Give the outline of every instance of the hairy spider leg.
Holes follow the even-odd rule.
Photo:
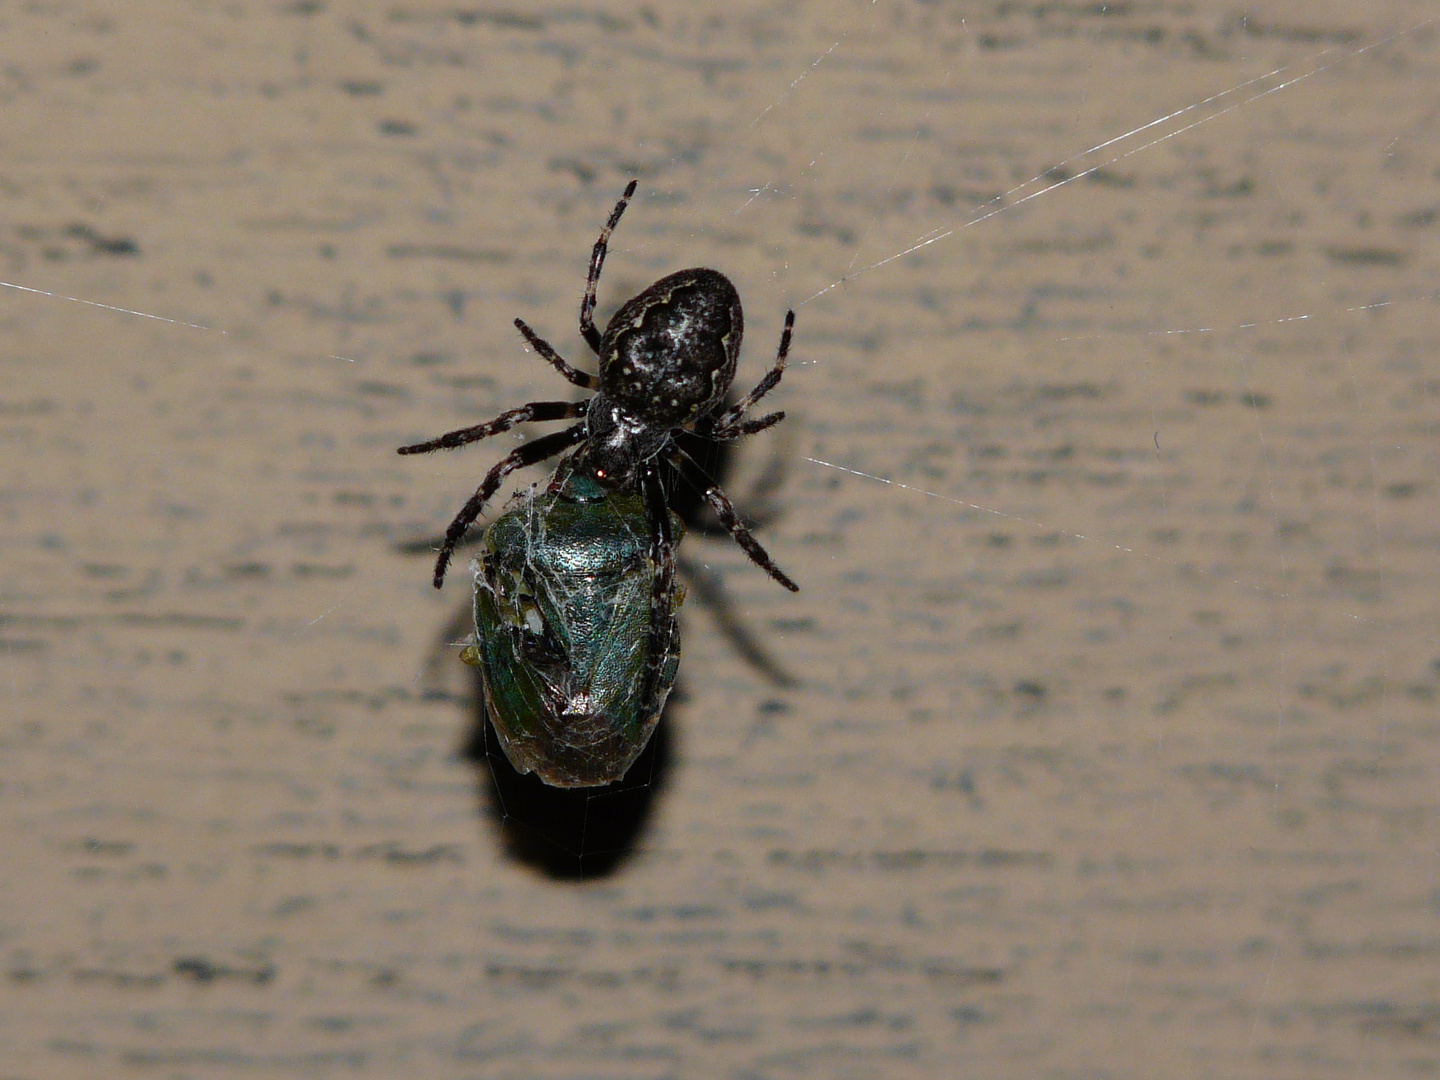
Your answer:
[[[741,422],[746,412],[780,382],[785,367],[792,338],[795,316],[794,310],[789,310],[786,316],[775,363],[756,387],[713,421],[704,433],[713,438],[724,440],[733,439],[745,434],[752,434],[779,422],[784,416],[783,412],[773,413],[757,421]]]
[[[548,342],[536,335],[522,319],[516,317],[514,324],[532,348],[555,367],[558,372],[571,383],[584,389],[599,389],[599,377],[581,371],[571,366]]]
[[[593,323],[593,314],[596,304],[598,283],[611,236],[637,187],[637,181],[632,178],[608,219],[592,251],[586,289],[581,302],[579,321],[581,334],[589,346],[599,354],[602,336]]]
[[[654,697],[664,663],[669,654],[676,624],[676,605],[671,602],[675,581],[675,544],[671,530],[668,502],[665,498],[658,471],[652,462],[645,468],[641,483],[651,530],[651,558],[655,567],[650,600],[650,622],[647,654],[642,684],[641,705],[642,711],[648,710]]]
[[[433,580],[435,588],[442,588],[446,570],[454,550],[470,526],[478,517],[484,505],[497,491],[505,477],[516,470],[554,456],[585,438],[586,426],[582,423],[524,444],[495,465],[449,526],[437,558]]]
[[[717,485],[705,491],[705,496],[722,524],[755,564],[764,570],[778,583],[792,592],[798,592],[799,588],[774,562],[763,547],[740,520],[730,500]]]
[[[710,486],[725,487],[730,471],[734,440],[716,440],[693,431],[682,430],[676,437],[665,462],[673,467],[675,487],[668,489],[672,508],[686,523],[688,535],[730,538],[712,512],[701,513],[701,509],[710,510],[704,499],[704,490]],[[783,486],[788,472],[786,464],[794,445],[786,429],[780,439],[774,441],[766,465],[737,504],[737,509],[752,531],[759,531],[784,512],[776,503],[776,496]],[[677,502],[676,491],[681,485],[690,490]],[[682,553],[676,557],[683,577],[685,560]],[[678,458],[688,464],[688,468],[675,466]],[[694,504],[689,504],[692,492]]]
[[[677,569],[693,595],[707,608],[715,624],[734,649],[744,660],[779,688],[795,688],[801,685],[800,681],[772,656],[761,641],[754,635],[734,608],[720,574],[705,565],[689,559],[682,553],[677,555]]]
[[[787,414],[783,411],[778,411],[756,419],[743,421],[732,425],[724,429],[714,431],[708,436],[719,441],[732,441],[746,435],[756,434],[767,429],[783,420]]]
[[[547,401],[530,403],[502,413],[494,419],[475,426],[454,430],[429,441],[400,447],[397,452],[403,456],[455,448],[502,433],[521,423],[571,419],[585,415],[588,408],[588,401],[576,402]]]

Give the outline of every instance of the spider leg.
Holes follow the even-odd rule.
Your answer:
[[[670,653],[676,621],[675,605],[671,602],[675,583],[675,544],[671,530],[668,507],[657,469],[652,464],[645,469],[641,482],[651,528],[651,555],[655,568],[650,601],[650,620],[645,667],[642,678],[642,708],[654,699],[663,666]]]
[[[765,430],[783,420],[786,415],[784,411],[778,411],[759,418],[731,423],[728,427],[711,429],[708,437],[721,441],[729,441]]]
[[[449,526],[437,558],[434,574],[434,585],[438,590],[442,586],[446,570],[454,550],[470,526],[478,517],[486,501],[495,494],[506,476],[518,469],[553,456],[585,438],[586,428],[584,424],[578,424],[562,431],[545,436],[522,445],[494,466]]]
[[[718,627],[741,657],[777,687],[794,688],[800,685],[799,681],[771,656],[764,646],[750,631],[735,611],[719,574],[705,566],[688,559],[683,554],[677,556],[677,567],[688,583],[694,594],[709,610]]]
[[[398,448],[397,453],[404,455],[411,455],[458,447],[502,433],[521,423],[575,418],[586,415],[589,400],[580,402],[533,402],[502,413],[493,420],[467,428],[455,430],[428,441]]]
[[[580,332],[589,345],[598,355],[602,336],[593,324],[593,314],[596,304],[596,293],[601,271],[607,252],[609,239],[612,234],[637,187],[637,180],[631,180],[607,221],[592,251],[587,283],[580,310]]]
[[[712,486],[704,494],[721,522],[754,563],[764,570],[778,583],[793,592],[798,592],[799,588],[773,561],[763,547],[740,520],[728,498],[718,486]]]
[[[531,347],[555,367],[560,374],[573,384],[586,389],[598,389],[599,381],[597,377],[574,368],[556,352],[548,342],[536,335],[523,320],[516,318],[514,323]]]
[[[780,382],[786,363],[792,337],[795,318],[794,310],[787,312],[774,366],[754,389],[715,420],[712,430],[719,431],[734,428],[750,407],[771,390]],[[772,424],[778,420],[769,420]]]
[[[793,450],[793,429],[785,429],[775,443],[772,453],[762,472],[744,495],[741,505],[753,531],[782,516],[783,510],[777,503],[777,495],[784,483],[787,473],[787,462]]]
[[[673,476],[667,477],[671,509],[686,523],[688,533],[710,537],[729,536],[712,511],[702,513],[703,492],[710,486],[725,486],[734,452],[729,442],[701,436],[696,432],[682,429],[677,435],[673,446],[664,459]],[[792,448],[792,439],[781,437],[762,473],[743,496],[740,505],[752,531],[762,528],[782,512],[775,499],[786,475],[786,461]],[[679,566],[684,574],[685,557],[677,556]]]

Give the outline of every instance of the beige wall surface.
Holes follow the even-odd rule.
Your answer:
[[[1440,1074],[1440,302],[1440,2],[967,3],[898,0],[715,4],[76,3],[0,8],[0,1052],[3,1080],[81,1077],[1349,1078]],[[784,593],[728,542],[692,535],[681,550],[723,578],[737,620],[796,680],[788,686],[742,655],[692,587],[681,677],[660,754],[623,796],[493,790],[457,649],[465,574],[435,593],[422,549],[520,433],[449,454],[400,458],[394,447],[572,390],[514,334],[516,315],[587,367],[575,313],[598,228],[629,178],[640,180],[601,283],[601,317],[665,271],[710,264],[735,279],[749,326],[739,382],[748,388],[770,364],[786,307],[799,314],[791,366],[771,399],[790,419],[741,446],[730,487],[738,502],[773,460],[785,468],[762,539],[803,590]]]

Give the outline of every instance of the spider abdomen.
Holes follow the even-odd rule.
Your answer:
[[[624,304],[610,321],[600,346],[600,392],[627,414],[644,417],[649,425],[666,428],[680,428],[720,409],[734,377],[743,333],[743,317],[738,293],[726,276],[709,268],[694,268],[667,275]]]

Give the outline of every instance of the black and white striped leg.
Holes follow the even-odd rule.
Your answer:
[[[677,556],[677,569],[694,595],[709,611],[719,629],[742,658],[775,685],[784,688],[793,688],[800,685],[799,680],[771,655],[760,640],[755,637],[735,610],[719,574],[705,565],[689,559],[682,553]]]
[[[601,335],[594,325],[593,320],[598,283],[607,252],[610,238],[637,187],[637,180],[631,180],[607,221],[593,249],[585,292],[582,299],[579,321],[581,334],[589,346],[598,354],[600,350]]]
[[[792,592],[798,592],[799,588],[773,561],[766,551],[741,521],[725,493],[718,487],[711,487],[704,494],[722,524],[755,564],[766,571],[773,579]]]
[[[425,442],[400,447],[397,452],[402,455],[427,453],[442,449],[452,449],[502,433],[522,423],[570,419],[586,415],[589,401],[574,402],[546,401],[530,403],[507,411],[492,420],[467,428],[455,430]]]
[[[513,322],[531,347],[556,368],[559,373],[574,385],[587,389],[598,389],[599,381],[597,377],[581,371],[571,366],[564,358],[560,356],[548,342],[536,335],[522,319],[516,318]]]
[[[441,588],[449,562],[456,547],[470,526],[478,517],[486,502],[495,494],[506,476],[519,469],[553,456],[584,439],[586,430],[585,424],[579,424],[524,444],[494,466],[448,528],[437,558],[433,580],[435,588]]]
[[[740,420],[724,428],[717,428],[708,436],[719,441],[731,441],[746,435],[756,434],[767,429],[783,420],[786,415],[784,411],[778,411],[752,420]]]
[[[651,530],[651,558],[655,569],[650,598],[650,623],[645,667],[642,679],[642,709],[648,710],[656,695],[663,667],[670,654],[674,638],[677,616],[674,602],[676,544],[672,533],[668,507],[658,471],[652,463],[645,468],[641,483]]]

